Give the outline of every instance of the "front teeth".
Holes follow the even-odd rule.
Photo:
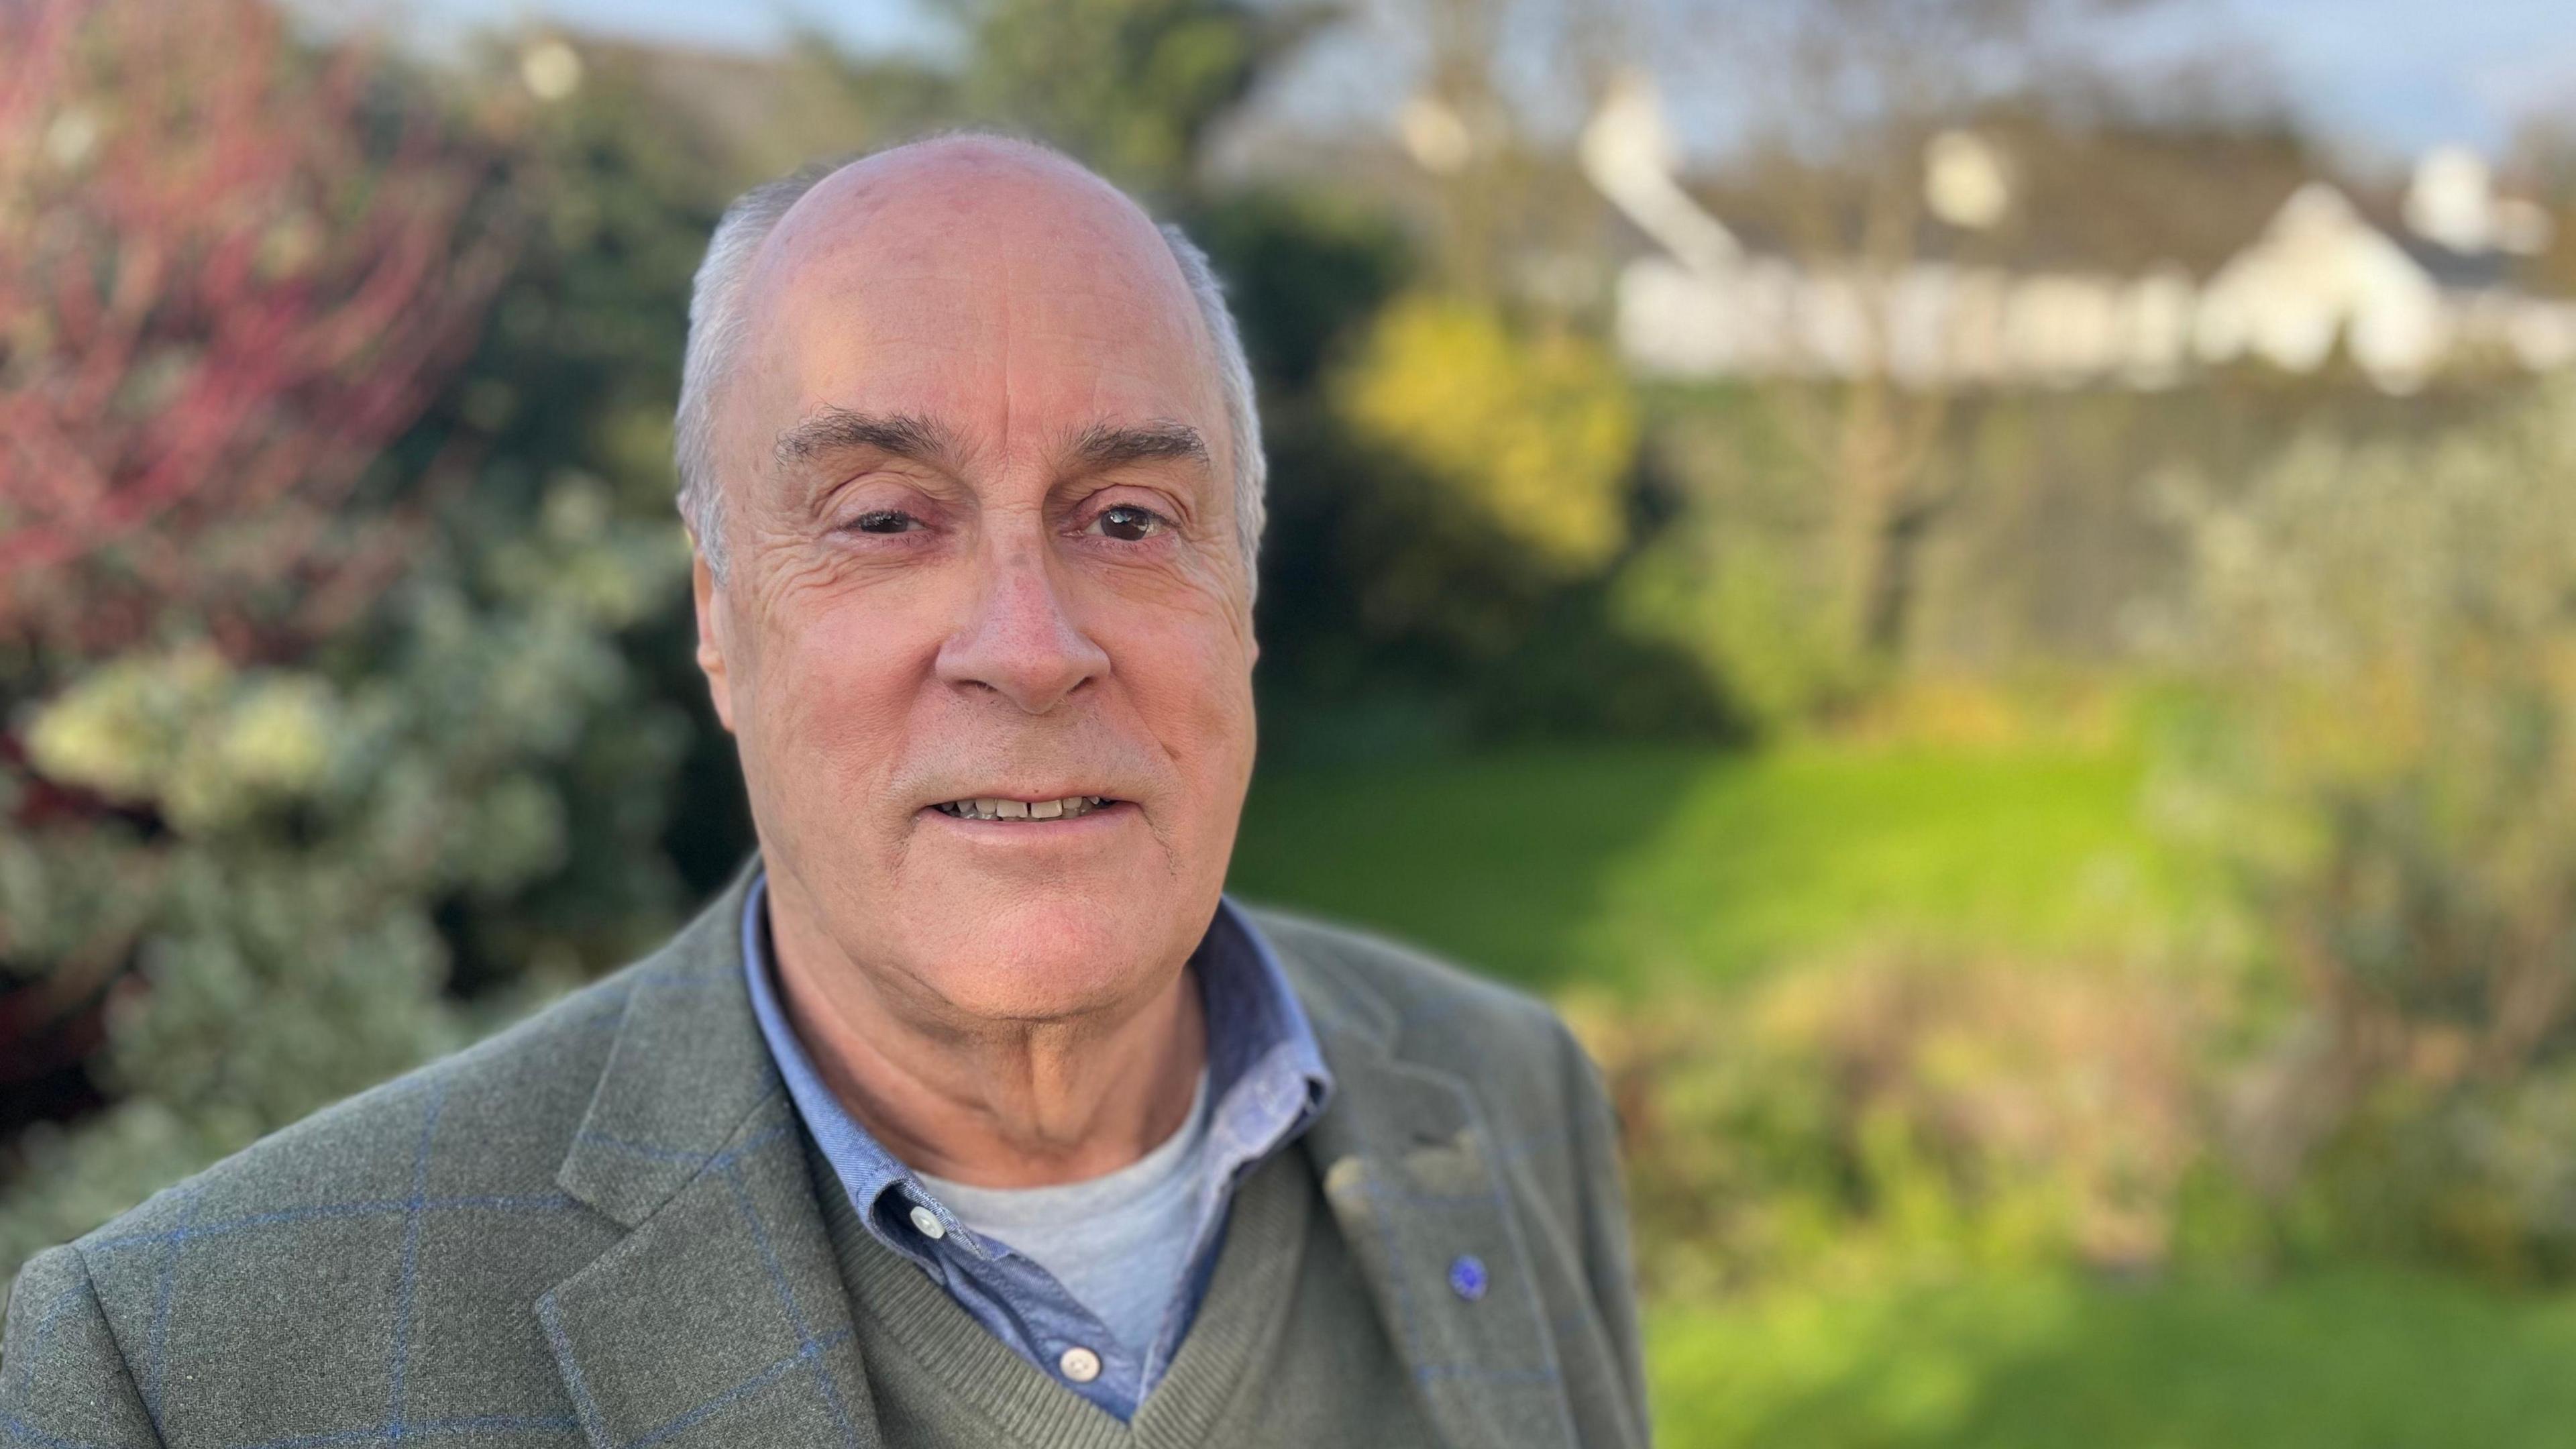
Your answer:
[[[1006,820],[1074,818],[1106,806],[1109,802],[1108,797],[1081,796],[1032,802],[1001,798],[983,797],[943,803],[935,808],[956,818],[983,820]]]

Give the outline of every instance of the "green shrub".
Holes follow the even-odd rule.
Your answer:
[[[112,803],[0,831],[0,910],[9,969],[71,984],[114,982],[99,1073],[115,1104],[67,1128],[39,1123],[17,1145],[22,1161],[0,1195],[0,1273],[30,1252],[83,1231],[196,1167],[358,1089],[465,1042],[526,1001],[651,944],[686,904],[655,844],[687,721],[643,699],[616,641],[645,600],[678,588],[685,556],[674,529],[601,523],[571,537],[536,535],[460,577],[433,565],[388,595],[364,634],[292,666],[237,666],[201,642],[107,659],[32,707],[26,720],[33,779]],[[546,897],[573,873],[575,851],[605,853],[618,869],[586,884],[574,909],[549,912]],[[505,989],[468,1002],[451,988],[476,969]],[[632,591],[586,591],[581,580],[606,573],[631,582]]]
[[[2173,1254],[2177,1208],[2200,1156],[2199,1049],[2208,1003],[2174,980],[2130,968],[1975,961],[1893,954],[1781,973],[1749,993],[1624,1008],[1576,1000],[1568,1010],[1608,1075],[1620,1110],[1645,1282],[1684,1300],[1786,1281],[1856,1281],[1897,1273],[2076,1265],[2132,1272],[2159,1267]]]
[[[2275,1028],[2233,1096],[2230,1139],[2242,1170],[2278,1204],[2288,1241],[2314,1248],[2432,1255],[2512,1277],[2576,1269],[2576,1135],[2564,1130],[2576,1088],[2576,417],[2576,386],[2561,383],[2488,423],[2412,441],[2304,440],[2224,505],[2176,490],[2195,548],[2191,588],[2166,637],[2213,691],[2178,736],[2172,811],[2229,853],[2265,926],[2283,1001]]]

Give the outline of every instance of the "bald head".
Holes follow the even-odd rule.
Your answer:
[[[1208,387],[1213,413],[1223,422],[1202,444],[1228,483],[1248,591],[1264,518],[1265,464],[1249,367],[1219,284],[1204,255],[1176,226],[1157,226],[1131,199],[1060,152],[1011,138],[969,133],[920,140],[843,163],[810,168],[746,192],[719,221],[695,281],[675,438],[681,510],[702,553],[720,580],[729,562],[724,503],[728,481],[794,440],[740,436],[725,426],[723,403],[744,361],[821,312],[863,315],[899,339],[907,312],[919,311],[926,327],[954,327],[955,310],[925,303],[924,292],[969,290],[1065,314],[1021,320],[1042,330],[1103,309],[1129,318],[1121,345],[1177,348]],[[913,340],[936,353],[953,338],[926,334]]]

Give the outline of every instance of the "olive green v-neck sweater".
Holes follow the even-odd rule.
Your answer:
[[[808,1142],[809,1163],[846,1290],[879,1430],[888,1449],[1177,1449],[1366,1444],[1375,1449],[1428,1449],[1433,1444],[1405,1371],[1323,1201],[1312,1165],[1301,1145],[1281,1151],[1255,1170],[1239,1189],[1204,1301],[1167,1373],[1124,1425],[1019,1356],[976,1321],[921,1270],[869,1236],[829,1167]]]

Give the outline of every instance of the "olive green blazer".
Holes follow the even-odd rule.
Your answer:
[[[787,1099],[749,1007],[737,929],[749,872],[663,949],[475,1047],[315,1114],[27,1265],[11,1292],[0,1362],[0,1444],[12,1449],[304,1449],[408,1441],[515,1449],[859,1446],[877,1443],[850,1308]],[[1485,1449],[1644,1444],[1646,1425],[1627,1233],[1610,1115],[1595,1070],[1555,1016],[1533,1000],[1381,941],[1277,913],[1255,913],[1312,1019],[1338,1089],[1302,1143],[1429,1421],[1453,1444]],[[1454,1291],[1451,1266],[1472,1253],[1487,1269],[1484,1292]]]

